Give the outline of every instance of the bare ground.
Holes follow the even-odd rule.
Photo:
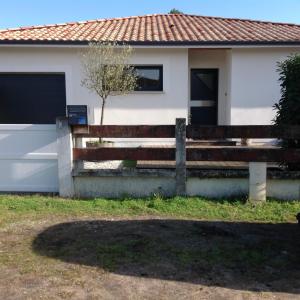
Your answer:
[[[149,218],[127,219],[105,219],[71,218],[50,216],[42,220],[27,219],[11,223],[0,229],[0,299],[188,299],[300,299],[300,227],[291,223],[283,224],[213,222],[204,221]]]

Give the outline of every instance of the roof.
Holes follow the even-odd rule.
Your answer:
[[[300,44],[300,25],[228,18],[199,16],[180,14],[157,14],[151,15],[128,17],[124,18],[104,19],[70,23],[37,26],[0,30],[0,43],[14,43],[18,44],[35,43],[45,43],[86,44],[93,41],[114,41],[132,44],[182,45],[191,44],[234,44],[238,43],[245,44]]]

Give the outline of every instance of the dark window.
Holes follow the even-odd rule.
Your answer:
[[[54,124],[57,116],[66,116],[66,99],[65,78],[64,74],[42,74],[32,73],[28,74],[22,73],[0,73],[0,124]]]
[[[218,95],[218,70],[214,69],[193,69],[191,72],[191,100],[210,100],[217,101]]]
[[[163,91],[163,67],[161,66],[134,66],[138,78],[137,81],[137,86],[136,91]]]

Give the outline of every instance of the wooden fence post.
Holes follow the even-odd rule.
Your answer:
[[[74,186],[72,174],[73,162],[73,149],[72,136],[71,129],[68,123],[68,119],[65,117],[61,117],[56,119],[57,139],[58,166],[59,191],[59,195],[62,197],[74,197]]]
[[[176,195],[179,196],[186,196],[186,119],[184,118],[177,118],[176,121],[175,138],[176,136]]]
[[[266,200],[266,195],[267,167],[267,163],[261,162],[250,162],[249,165],[249,201],[254,203],[265,202]]]

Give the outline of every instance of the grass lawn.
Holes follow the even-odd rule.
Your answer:
[[[160,197],[156,197],[140,199],[132,199],[128,198],[120,199],[69,200],[56,197],[33,195],[28,196],[8,195],[0,195],[0,217],[1,223],[17,218],[23,215],[29,215],[34,218],[43,218],[44,215],[77,216],[89,215],[90,216],[144,216],[149,215],[154,216],[184,218],[193,218],[206,220],[210,220],[262,222],[296,222],[295,216],[300,210],[300,201],[295,201],[291,202],[274,200],[270,199],[264,204],[255,206],[240,199],[224,200],[212,200],[201,198],[182,198],[178,197],[169,199],[164,199]]]
[[[182,299],[232,299],[236,297],[246,299],[295,299],[300,292],[300,228],[296,222],[295,216],[300,210],[300,202],[283,202],[269,199],[266,203],[254,206],[242,200],[212,200],[200,198],[179,198],[165,199],[158,197],[143,199],[118,199],[67,200],[56,197],[32,195],[26,196],[0,195],[0,293],[3,299]]]

